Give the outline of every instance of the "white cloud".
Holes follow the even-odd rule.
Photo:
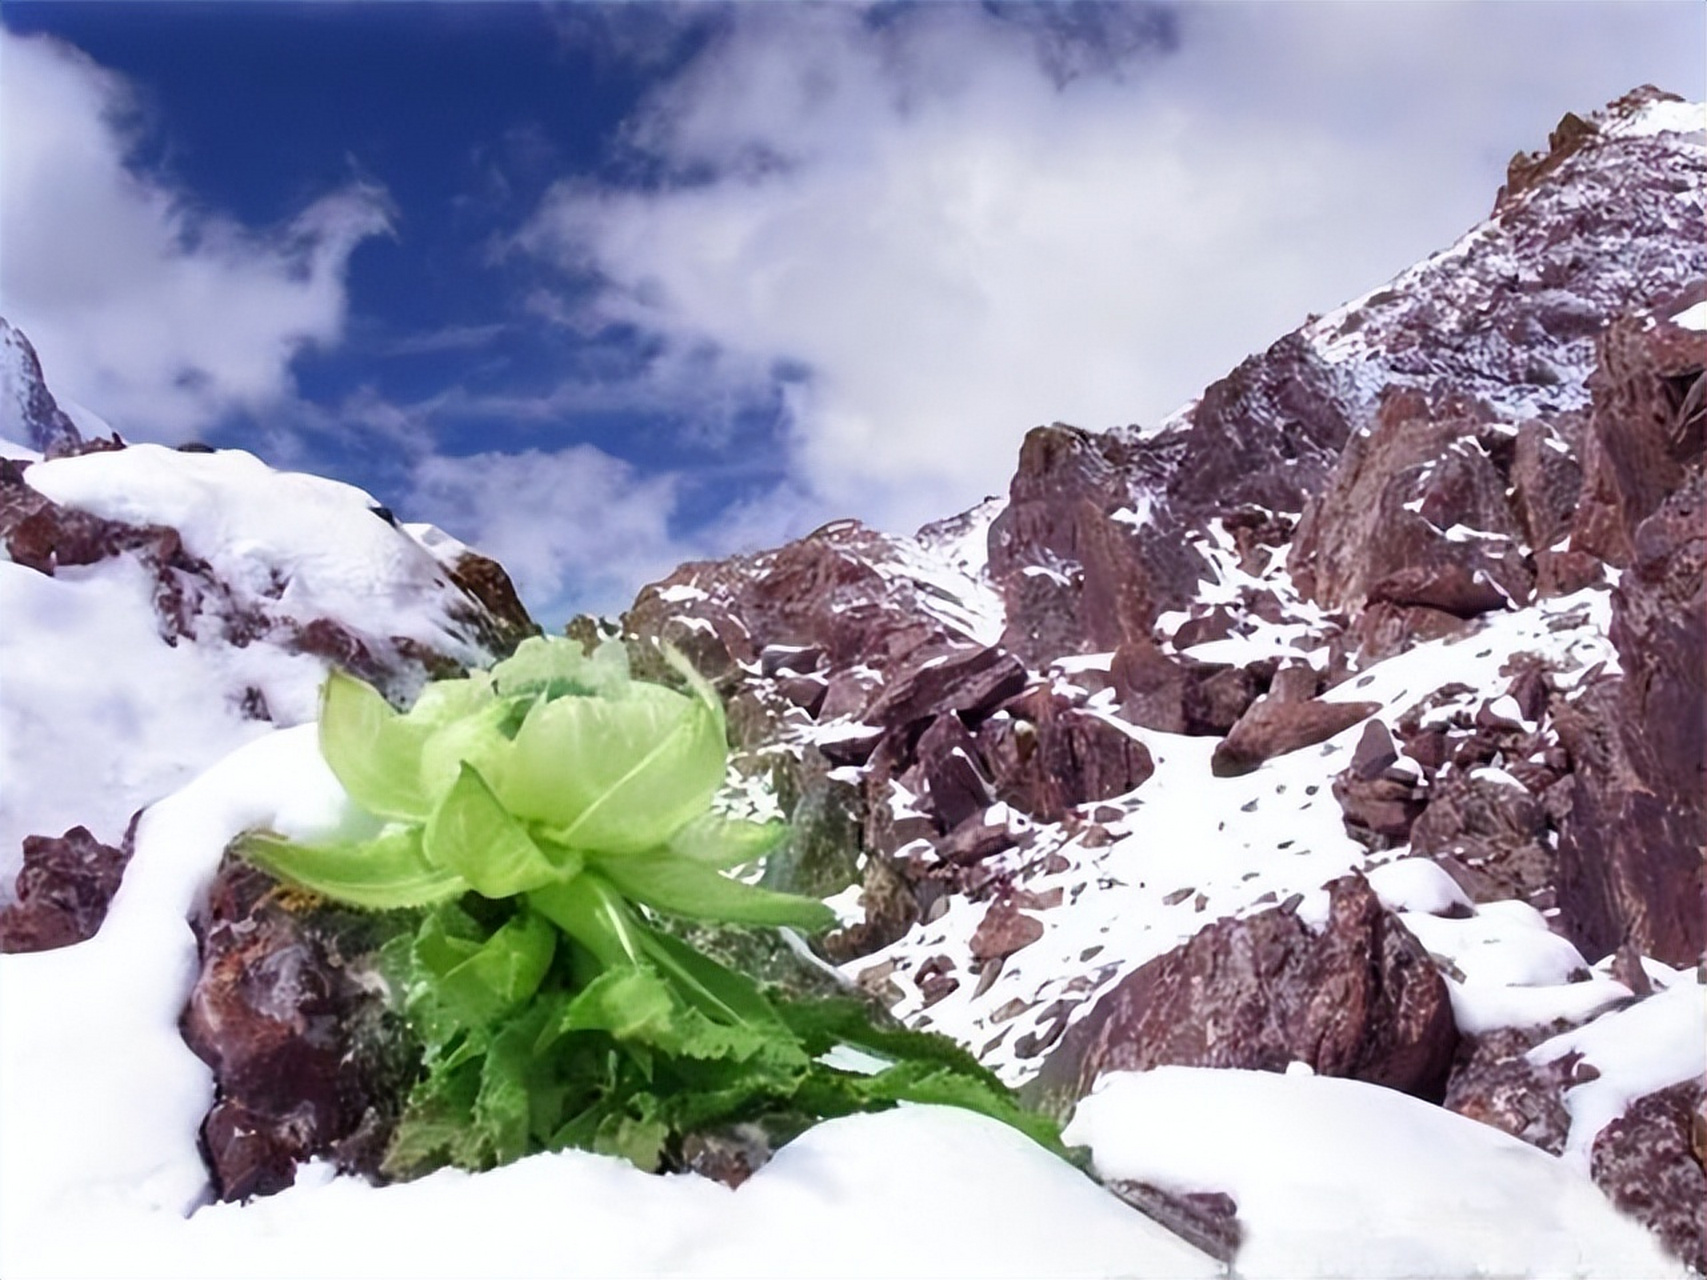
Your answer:
[[[261,410],[293,393],[290,363],[303,346],[337,341],[346,317],[345,271],[355,245],[389,225],[383,192],[356,184],[314,202],[282,228],[260,233],[195,205],[187,194],[132,164],[143,128],[127,83],[61,41],[0,31],[0,131],[5,143],[0,168],[0,311],[31,337],[57,390],[97,411],[129,435],[179,441],[202,431],[231,410]]]
[[[615,612],[631,603],[638,585],[666,575],[684,557],[669,528],[679,483],[673,474],[642,475],[634,467],[591,446],[578,445],[555,452],[485,453],[462,457],[431,455],[416,463],[406,507],[409,518],[429,520],[503,564],[535,617],[555,625],[577,610]]]
[[[1060,418],[1093,427],[1158,419],[1255,349],[1447,243],[1487,210],[1512,150],[1538,145],[1565,109],[1587,110],[1649,78],[1698,94],[1699,9],[1621,5],[1206,6],[1181,10],[1175,51],[1132,40],[1099,67],[1028,24],[1006,21],[975,5],[936,5],[873,16],[852,6],[739,6],[727,30],[631,124],[630,142],[675,180],[639,191],[560,183],[515,242],[604,286],[577,314],[582,325],[636,324],[674,350],[714,347],[739,371],[787,360],[812,372],[791,389],[793,463],[801,486],[827,506],[906,528],[1005,486],[1019,438],[1031,425]]]

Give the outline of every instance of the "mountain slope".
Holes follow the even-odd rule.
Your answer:
[[[278,1271],[774,1274],[1216,1274],[1218,1259],[1244,1275],[1699,1274],[1706,1010],[1701,984],[1707,545],[1704,529],[1707,111],[1640,90],[1515,160],[1491,217],[1451,248],[1251,358],[1154,431],[1040,427],[1026,439],[1008,495],[904,538],[841,521],[776,551],[684,566],[642,592],[621,624],[639,668],[676,645],[726,694],[738,774],[725,806],[781,806],[795,831],[762,870],[765,884],[829,897],[842,927],[813,944],[846,982],[909,1024],[946,1031],[1072,1126],[1104,1185],[1152,1221],[962,1118],[909,1112],[825,1124],[782,1150],[732,1202],[702,1179],[624,1180],[580,1152],[542,1156],[494,1173],[374,1189],[330,1171],[368,1168],[383,1137],[386,1075],[363,1058],[377,976],[337,950],[334,928],[220,858],[230,837],[259,822],[307,839],[353,819],[303,724],[327,662],[351,666],[405,701],[427,674],[483,660],[529,628],[495,566],[329,482],[272,473],[249,457],[88,445],[20,354],[0,406],[23,441],[0,466],[7,674],[7,815],[19,835],[84,822],[95,836],[36,841],[0,939],[40,947],[93,933],[134,847],[110,921],[84,945],[0,960],[0,1199],[26,1208],[0,1241],[6,1273]],[[752,961],[767,975],[801,964],[795,939]],[[271,1198],[181,1215],[192,1201],[275,1191]],[[502,1224],[503,1240],[470,1243],[470,1216]],[[130,808],[147,804],[126,848],[111,848]],[[178,1032],[187,999],[197,1058]]]

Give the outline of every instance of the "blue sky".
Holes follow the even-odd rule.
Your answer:
[[[902,531],[1003,488],[1023,431],[1056,418],[1091,427],[1157,420],[1254,349],[1448,243],[1486,212],[1512,151],[1542,145],[1550,125],[1646,81],[1701,98],[1703,9],[1694,3],[1523,5],[806,4],[7,3],[0,42],[0,310],[33,338],[55,388],[135,439],[204,440],[362,484],[406,518],[430,520],[500,557],[547,621],[584,607],[614,610],[681,559],[770,545],[844,513]]]

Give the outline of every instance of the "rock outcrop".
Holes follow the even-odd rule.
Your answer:
[[[1174,1065],[1280,1070],[1300,1061],[1319,1073],[1363,1079],[1436,1100],[1443,1095],[1457,1040],[1447,989],[1419,942],[1379,904],[1364,879],[1353,875],[1332,884],[1329,924],[1319,936],[1286,907],[1212,924],[1183,946],[1141,967],[1109,992],[1067,1032],[1031,1086],[1038,1103],[1063,1113],[1106,1072]]]

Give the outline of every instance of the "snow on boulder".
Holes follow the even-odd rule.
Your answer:
[[[1112,1074],[1077,1109],[1066,1139],[1090,1147],[1099,1176],[1156,1185],[1176,1192],[1225,1194],[1235,1202],[1244,1240],[1233,1265],[1246,1280],[1276,1277],[1440,1278],[1479,1275],[1594,1278],[1681,1277],[1687,1273],[1639,1225],[1623,1216],[1586,1180],[1564,1163],[1503,1133],[1402,1094],[1358,1081],[1308,1075],[1163,1066],[1150,1072]]]
[[[9,897],[27,836],[53,837],[81,825],[106,846],[118,845],[130,817],[272,723],[290,725],[314,719],[318,687],[330,665],[343,666],[404,698],[428,677],[486,661],[534,629],[500,569],[457,544],[454,557],[403,530],[366,493],[335,481],[273,470],[248,453],[183,451],[113,442],[108,448],[38,461],[0,460],[0,618],[0,667],[6,672],[0,713],[0,896]]]

